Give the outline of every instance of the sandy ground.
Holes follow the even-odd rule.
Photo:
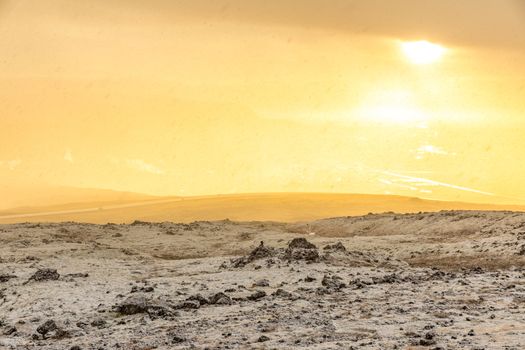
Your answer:
[[[398,215],[384,214],[339,218],[297,223],[215,221],[186,224],[137,222],[127,225],[104,225],[69,223],[0,225],[0,349],[351,349],[525,349],[525,213],[477,211]]]

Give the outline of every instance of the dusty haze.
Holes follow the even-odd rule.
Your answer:
[[[106,189],[166,196],[186,196],[243,193],[302,192],[391,194],[439,200],[510,204],[524,204],[525,146],[524,142],[525,10],[520,0],[445,1],[437,0],[355,1],[255,1],[221,0],[177,1],[63,0],[25,1],[4,0],[0,2],[0,90],[0,191],[3,199],[14,203],[11,187],[63,186]],[[403,44],[424,41],[443,51],[430,60],[424,46],[407,55]]]

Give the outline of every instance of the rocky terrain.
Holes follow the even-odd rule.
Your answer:
[[[327,219],[300,223],[204,221],[187,224],[135,222],[131,224],[32,223],[0,225],[0,349],[357,349],[524,349],[525,343],[525,213],[456,211],[399,215],[391,213]]]

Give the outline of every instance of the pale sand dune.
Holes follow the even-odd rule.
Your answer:
[[[241,221],[277,221],[290,222],[312,220],[329,217],[363,215],[369,213],[395,212],[400,213],[429,212],[444,210],[504,210],[525,211],[525,207],[436,201],[399,196],[347,194],[298,193],[272,193],[268,194],[248,194],[193,197],[159,197],[152,199],[78,203],[8,210],[0,213],[0,223],[31,222],[54,222],[73,221],[91,223],[129,223],[135,220],[158,222],[166,221],[179,222],[189,222],[199,220],[221,220],[226,218]]]

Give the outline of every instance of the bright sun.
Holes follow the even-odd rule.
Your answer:
[[[402,51],[411,63],[420,65],[423,64],[429,64],[434,63],[440,60],[444,54],[446,50],[445,48],[439,45],[424,40],[422,41],[405,42],[401,44]]]

